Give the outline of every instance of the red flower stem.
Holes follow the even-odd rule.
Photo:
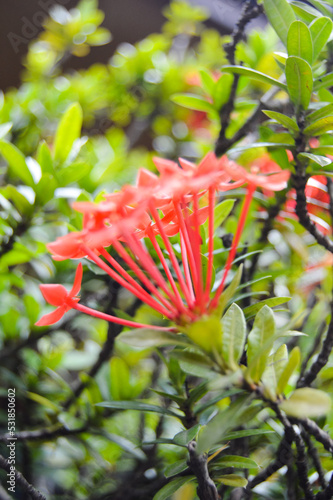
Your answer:
[[[208,227],[208,262],[206,282],[205,293],[205,300],[208,301],[210,293],[212,276],[213,272],[213,261],[214,239],[214,220],[215,198],[215,188],[210,186],[209,193],[209,204]]]
[[[191,317],[194,316],[190,312],[184,305],[181,297],[173,277],[165,258],[162,251],[157,242],[156,237],[150,226],[147,230],[148,236],[158,257],[159,258],[170,284],[175,295],[175,300],[176,300],[175,304],[180,311],[190,315]]]
[[[159,291],[154,285],[147,277],[137,264],[132,258],[119,241],[113,241],[113,246],[118,253],[123,259],[130,268],[142,282],[156,297],[160,302],[174,314],[177,314],[177,310],[173,308],[171,304]],[[127,241],[127,234],[124,235]],[[130,242],[127,243],[130,245]]]
[[[195,245],[194,244],[195,251],[197,270],[198,282],[197,301],[200,306],[202,306],[204,297],[203,292],[204,292],[203,287],[202,259],[200,246],[201,242],[200,228],[199,219],[198,212],[199,214],[199,203],[198,194],[194,192],[193,197],[193,203],[194,217],[195,229],[194,233]]]
[[[193,307],[193,300],[192,300],[186,285],[180,268],[178,262],[171,244],[165,232],[162,224],[157,210],[153,203],[150,203],[149,207],[152,215],[158,228],[160,234],[162,238],[174,269],[178,279],[179,284],[187,302],[189,307]]]
[[[113,270],[99,257],[88,247],[82,247],[86,253],[94,263],[106,272],[110,277],[116,281],[121,285],[132,293],[141,300],[149,305],[157,311],[168,318],[173,319],[172,313],[170,315],[170,310],[165,308],[155,300],[151,296],[147,297],[137,290]]]
[[[184,264],[184,257],[188,260],[193,280],[194,289],[197,291],[197,286],[198,282],[197,275],[196,271],[197,271],[188,233],[184,219],[180,204],[178,200],[176,201],[174,200],[173,202],[177,216],[178,221],[180,228],[180,232],[184,239],[185,247],[184,247],[186,251],[183,253],[182,251],[183,261]]]
[[[191,296],[191,300],[195,303],[195,296],[193,288],[189,266],[184,238],[182,232],[180,232],[180,242],[182,258],[184,272],[185,278],[189,292]]]
[[[232,246],[230,251],[228,257],[225,267],[222,280],[217,290],[214,298],[211,302],[211,307],[212,309],[216,307],[218,303],[219,298],[223,291],[225,282],[233,261],[236,254],[237,248],[246,220],[251,203],[256,187],[255,185],[249,183],[241,211],[240,218],[238,223],[236,232],[234,236]]]
[[[140,328],[146,328],[159,330],[166,331],[173,331],[174,329],[172,328],[143,324],[128,320],[116,317],[90,308],[86,306],[82,305],[78,303],[73,303],[72,308],[89,315],[106,321],[122,325],[127,327]]]
[[[134,278],[131,276],[129,274],[104,248],[97,249],[101,254],[107,261],[110,265],[112,265],[119,274],[140,293],[142,293],[142,295],[145,295],[147,300],[148,298],[151,302],[152,298],[146,290],[144,290],[140,284],[136,282]]]

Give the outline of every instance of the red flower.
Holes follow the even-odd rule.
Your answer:
[[[58,307],[54,311],[43,316],[36,324],[36,326],[42,326],[51,325],[59,321],[68,310],[72,309],[79,300],[77,296],[81,287],[82,275],[83,271],[81,262],[77,269],[72,289],[68,292],[65,287],[59,284],[41,285],[40,286],[41,291],[45,300],[50,304]]]

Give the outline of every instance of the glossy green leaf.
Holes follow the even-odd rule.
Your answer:
[[[130,372],[128,366],[123,359],[114,356],[111,360],[110,364],[111,396],[113,400],[118,401],[125,400],[129,399],[131,395],[130,376]]]
[[[220,482],[225,485],[234,487],[238,487],[245,488],[248,482],[247,479],[242,476],[234,474],[226,474],[224,475],[219,475],[216,479],[216,481]]]
[[[238,305],[233,303],[221,319],[222,329],[222,356],[227,365],[233,368],[237,368],[238,364],[243,352],[246,336],[246,324],[243,312]]]
[[[267,364],[269,354],[274,341],[275,329],[275,322],[272,310],[266,305],[265,305],[256,315],[253,327],[248,337],[248,348],[247,352],[248,362],[248,373],[251,379],[255,382],[259,382]]]
[[[117,340],[125,343],[134,347],[138,347],[147,348],[163,346],[168,345],[177,345],[188,346],[192,344],[182,335],[178,335],[175,333],[164,331],[145,328],[138,328],[121,333],[117,338]]]
[[[88,163],[81,162],[77,162],[63,169],[58,173],[57,177],[61,186],[66,186],[71,183],[76,182],[83,178],[88,176],[93,166]]]
[[[318,11],[317,10],[302,2],[295,0],[291,2],[291,5],[297,17],[307,23],[311,23],[314,20],[320,15]]]
[[[215,232],[217,228],[221,225],[228,216],[233,208],[235,203],[235,199],[227,199],[215,206],[214,211],[214,232]],[[207,219],[203,225],[206,234],[207,236],[209,231],[208,228],[208,221]]]
[[[292,22],[296,20],[296,17],[293,10],[289,4],[287,0],[263,0],[264,9],[269,21],[283,43],[287,46],[287,39],[289,28]]]
[[[21,215],[26,215],[30,214],[33,208],[28,200],[22,193],[18,191],[16,187],[10,184],[7,185],[7,186],[0,188],[0,193],[8,200],[10,200]]]
[[[96,406],[118,410],[134,410],[138,411],[147,412],[157,413],[165,415],[173,416],[178,418],[179,416],[174,412],[163,407],[146,403],[139,401],[104,401],[106,402],[97,403]]]
[[[291,100],[295,106],[297,111],[301,108],[306,110],[309,105],[311,97],[313,85],[313,80],[311,67],[305,60],[295,56],[291,56],[287,58],[286,67],[286,79],[288,88],[288,92]]]
[[[45,173],[37,184],[35,189],[36,193],[36,204],[43,206],[49,201],[53,199],[55,190],[58,186],[57,182],[51,173]]]
[[[304,131],[305,134],[311,136],[315,136],[320,135],[326,132],[333,130],[333,115],[331,116],[327,116],[316,121],[305,128]]]
[[[281,124],[285,127],[296,132],[298,132],[299,128],[297,124],[295,119],[291,118],[288,116],[278,112],[266,110],[263,110],[264,115],[265,114],[270,118],[276,121]]]
[[[222,75],[216,83],[213,95],[213,100],[217,110],[219,110],[227,103],[229,99],[233,81],[233,76],[227,73]]]
[[[12,128],[13,124],[10,122],[6,122],[8,123],[4,123],[0,124],[0,139],[4,138]]]
[[[247,429],[245,430],[236,431],[228,433],[224,437],[225,441],[227,441],[235,439],[241,439],[241,438],[254,436],[273,433],[275,431],[260,429]]]
[[[237,270],[237,271],[231,282],[227,288],[223,291],[219,300],[219,304],[217,310],[216,309],[218,316],[221,316],[226,307],[229,302],[234,296],[239,285],[241,280],[243,269],[243,264],[241,264]]]
[[[178,360],[181,368],[183,372],[196,376],[204,378],[213,378],[216,374],[212,367],[213,363],[209,358],[201,354],[187,350],[179,351],[181,350],[174,350],[172,353],[172,357]]]
[[[277,384],[277,394],[283,394],[284,391],[292,374],[296,370],[300,363],[301,357],[300,349],[296,346],[290,353],[288,361],[279,376]]]
[[[309,27],[312,39],[313,45],[313,61],[315,61],[319,55],[321,51],[325,46],[329,38],[332,31],[333,23],[329,17],[319,17],[312,22]]]
[[[313,418],[325,415],[330,411],[331,405],[331,397],[326,393],[316,389],[306,387],[304,388],[296,389],[289,398],[280,404],[280,408],[289,415],[298,418]]]
[[[186,334],[195,344],[199,346],[204,350],[208,352],[216,351],[216,349],[219,353],[221,349],[222,335],[221,327],[219,319],[215,316],[204,316],[194,322],[189,324],[186,328]]]
[[[276,380],[277,381],[278,381],[288,362],[288,350],[286,344],[282,344],[273,355],[273,362]]]
[[[311,65],[313,57],[313,45],[311,36],[310,31],[306,24],[301,21],[297,20],[291,23],[288,33],[287,40],[287,48],[289,56],[296,56],[305,60]]]
[[[178,433],[174,436],[173,441],[177,444],[183,446],[185,446],[191,441],[195,438],[200,428],[200,424],[198,424],[188,430],[182,431]]]
[[[331,16],[332,14],[332,12],[329,4],[321,0],[310,0],[310,3],[316,8],[325,16]]]
[[[283,83],[276,79],[256,70],[242,66],[230,66],[226,65],[221,68],[223,72],[227,72],[242,75],[240,76],[245,76],[251,79],[279,87],[283,90],[287,90],[287,86]]]
[[[136,444],[127,439],[122,436],[116,434],[103,431],[102,430],[102,435],[104,436],[110,441],[116,444],[125,451],[136,458],[140,460],[146,460],[147,458],[144,452],[139,448],[138,448]]]
[[[273,307],[278,306],[287,302],[291,300],[291,297],[273,297],[271,298],[265,299],[250,306],[246,307],[243,311],[244,315],[245,315],[246,319],[250,319],[251,317],[255,316],[260,309],[266,305],[270,307]]]
[[[29,186],[34,186],[34,181],[31,173],[26,162],[25,156],[23,154],[16,146],[3,140],[0,140],[0,155],[5,159],[8,164],[8,168],[9,172],[17,177],[22,181]]]
[[[242,417],[250,401],[250,396],[239,396],[235,402],[231,403],[229,407],[216,415],[205,427],[200,430],[197,440],[197,449],[198,453],[207,452],[216,444],[223,440],[225,435],[233,429],[238,427],[242,423]]]
[[[205,91],[211,96],[213,94],[216,83],[210,72],[206,70],[200,70],[199,72],[202,85]]]
[[[74,141],[80,137],[83,117],[82,110],[78,103],[74,103],[66,110],[59,123],[55,137],[54,144],[54,160],[61,163],[66,160],[73,147]]]
[[[307,115],[306,120],[307,124],[310,124],[320,119],[333,114],[333,103],[331,103],[324,106],[323,106]]]
[[[254,461],[246,457],[239,456],[233,455],[226,455],[219,458],[215,461],[213,463],[220,466],[222,468],[230,467],[241,468],[249,469],[254,468],[258,468],[258,464]]]
[[[189,468],[186,460],[179,460],[166,467],[166,468],[164,472],[165,477],[168,478],[179,474]]]
[[[171,100],[175,103],[189,109],[208,112],[215,111],[214,106],[204,98],[200,96],[193,94],[175,94],[171,96]]]
[[[333,155],[333,146],[327,145],[323,146],[320,146],[316,148],[311,149],[311,151],[317,155]]]
[[[38,147],[36,159],[40,166],[42,171],[42,174],[48,173],[54,175],[53,161],[51,153],[49,148],[45,141],[42,141]]]
[[[298,158],[304,158],[309,159],[322,167],[325,167],[331,164],[332,162],[333,161],[324,156],[316,155],[309,153],[300,153],[298,156]]]
[[[328,88],[333,86],[333,71],[315,79],[314,82],[313,89],[317,91],[318,90],[324,88]]]
[[[185,484],[195,479],[195,476],[187,476],[183,477],[179,477],[175,479],[168,483],[164,486],[154,495],[153,500],[170,500],[170,497]]]

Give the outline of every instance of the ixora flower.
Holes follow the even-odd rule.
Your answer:
[[[73,204],[73,209],[83,214],[83,229],[61,237],[47,246],[55,260],[86,258],[91,260],[116,281],[142,301],[157,311],[174,325],[183,326],[199,320],[217,307],[241,237],[255,190],[259,188],[275,191],[286,188],[289,172],[278,169],[264,174],[253,168],[249,172],[224,156],[218,160],[213,153],[209,153],[197,166],[189,161],[180,159],[180,164],[164,159],[154,159],[159,175],[140,168],[135,186],[126,186],[118,192],[105,196],[105,200],[99,203],[77,202]],[[221,282],[212,297],[214,230],[215,205],[217,194],[247,184],[247,189],[237,227],[225,266]],[[56,322],[71,308],[111,322],[133,327],[144,327],[148,326],[108,315],[79,304],[78,294],[82,276],[82,265],[79,264],[72,290],[68,292],[62,285],[42,285],[41,290],[46,301],[58,308],[40,319],[36,325],[42,326]],[[208,234],[204,236],[203,223],[208,226]],[[207,258],[203,256],[207,244]],[[113,257],[115,251],[119,258]],[[150,247],[155,253],[149,252]]]

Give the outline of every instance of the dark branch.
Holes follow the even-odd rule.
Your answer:
[[[303,439],[306,444],[308,451],[309,455],[311,458],[314,466],[318,474],[319,481],[321,485],[322,489],[327,487],[327,483],[325,479],[325,475],[316,446],[313,443],[310,436],[303,429],[301,434]]]
[[[309,386],[316,378],[321,369],[327,364],[330,355],[333,348],[333,300],[331,306],[331,318],[326,337],[323,343],[322,348],[316,360],[311,367],[299,381],[296,387],[302,387]]]
[[[305,419],[290,419],[291,422],[300,423],[307,432],[313,436],[316,440],[322,444],[327,451],[333,454],[333,439],[324,431],[313,421],[307,418]]]
[[[55,438],[65,436],[76,435],[87,431],[87,424],[77,429],[69,429],[62,426],[55,428],[46,428],[37,430],[27,431],[23,431],[15,433],[15,437],[17,441],[39,441],[37,440],[45,441],[49,441]],[[0,435],[0,442],[6,442],[10,436],[9,434]]]
[[[196,441],[192,441],[188,444],[189,458],[188,465],[195,476],[197,477],[198,483],[197,493],[200,500],[218,500],[219,496],[215,484],[209,475],[207,463],[207,456],[204,454],[197,454],[196,449]]]
[[[22,473],[14,469],[16,483],[21,487],[23,491],[27,494],[34,500],[46,500],[46,497],[42,494],[29,483],[22,474]],[[12,470],[13,465],[10,465],[8,461],[0,454],[0,467],[4,470],[9,474]]]

